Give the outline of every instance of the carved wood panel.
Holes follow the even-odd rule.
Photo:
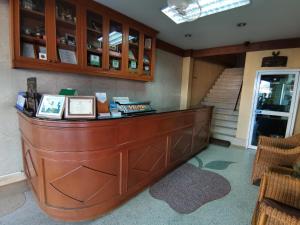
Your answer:
[[[198,111],[195,115],[194,132],[193,136],[193,140],[192,153],[194,154],[199,152],[208,144],[210,135],[210,126],[211,122],[212,108],[205,108],[200,111]]]
[[[170,159],[171,163],[184,160],[185,159],[191,154],[192,140],[193,132],[193,128],[191,127],[176,132],[176,133],[171,134],[170,139]]]
[[[141,146],[133,147],[128,149],[128,189],[129,189],[146,180],[150,180],[149,178],[154,176],[166,168],[166,162],[167,142],[167,138],[166,137],[162,138],[156,138],[152,140],[148,143],[145,143]]]
[[[192,152],[194,154],[201,151],[208,143],[210,134],[209,130],[210,128],[210,124],[207,122],[203,122],[205,123],[200,123],[196,124],[195,128],[194,129],[193,143]]]
[[[85,161],[61,161],[45,160],[46,194],[46,203],[52,206],[60,208],[81,208],[97,204],[100,204],[117,196],[121,195],[121,178],[120,174],[121,156],[121,152],[104,158]]]
[[[38,166],[37,157],[29,144],[22,140],[23,154],[23,156],[24,170],[29,182],[30,182],[34,192],[40,197],[38,193],[39,188],[39,184],[38,179],[39,179],[38,174]]]

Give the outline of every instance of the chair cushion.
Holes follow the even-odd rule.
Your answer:
[[[295,208],[284,204],[277,201],[270,199],[266,198],[262,201],[268,206],[274,208],[285,213],[289,215],[297,218],[300,219],[300,209]]]

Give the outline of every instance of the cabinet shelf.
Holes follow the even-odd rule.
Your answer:
[[[88,49],[87,50],[89,53],[100,54],[98,55],[102,54],[103,50],[101,49]]]
[[[57,16],[56,21],[57,25],[67,28],[74,29],[76,28],[76,23],[74,22],[65,20],[58,17]]]
[[[88,26],[87,31],[100,35],[102,35],[102,31],[99,31],[89,27]]]
[[[122,54],[118,52],[110,51],[109,50],[109,54],[111,57],[118,58],[122,58]]]
[[[46,45],[46,40],[39,38],[27,35],[21,35],[21,40],[24,42],[26,42],[39,45],[44,46]]]
[[[137,47],[135,48],[139,47],[138,43],[133,43],[129,42],[129,45],[132,47]]]
[[[28,17],[30,17],[36,19],[41,19],[45,17],[45,14],[42,12],[36,10],[32,10],[24,8],[21,8],[21,10],[22,14]]]
[[[69,50],[72,51],[76,51],[76,46],[69,45],[58,43],[57,46],[59,49]]]

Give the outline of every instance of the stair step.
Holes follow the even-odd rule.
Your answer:
[[[234,80],[242,80],[243,78],[243,73],[234,73],[236,74],[230,73],[222,73],[219,77],[219,78],[223,78],[227,77],[225,78],[230,78]]]
[[[241,83],[242,81],[242,77],[229,77],[223,76],[221,75],[217,80],[217,82],[221,81],[222,82],[226,82]]]
[[[218,85],[233,86],[239,86],[240,88],[242,81],[234,81],[225,79],[223,80],[224,79],[216,81],[214,85]]]
[[[235,94],[239,92],[240,88],[240,86],[238,87],[229,87],[223,86],[225,87],[221,86],[222,87],[218,86],[220,87],[213,86],[212,90],[211,88],[209,92],[210,93],[233,93]]]
[[[231,98],[236,99],[238,95],[238,93],[229,91],[221,90],[210,90],[212,91],[208,93],[207,96],[208,97],[212,97]]]
[[[213,106],[217,108],[225,109],[229,109],[233,110],[235,106],[235,104],[217,103],[219,102],[202,102],[203,105],[212,106]]]
[[[213,119],[216,120],[221,120],[234,122],[238,122],[238,116],[234,115],[216,114],[218,113],[214,114],[213,115]]]
[[[215,85],[212,87],[212,91],[217,90],[215,91],[221,90],[225,91],[230,90],[234,91],[236,93],[237,91],[238,93],[240,89],[240,85],[224,85],[219,84]]]
[[[220,91],[218,92],[214,92],[208,93],[206,97],[211,98],[229,98],[229,99],[231,98],[236,100],[238,95],[237,93],[232,93],[229,91]]]
[[[222,109],[215,108],[214,110],[214,114],[220,114],[234,116],[238,117],[239,113],[238,111],[237,111]]]
[[[239,77],[243,77],[244,72],[235,72],[225,71],[219,76],[221,77],[222,76],[226,76]]]
[[[235,137],[236,135],[236,129],[227,128],[216,126],[212,126],[211,131],[212,133],[216,133],[225,135]]]
[[[215,82],[218,83],[230,84],[234,84],[238,85],[236,84],[240,84],[242,83],[242,79],[229,79],[225,77],[223,77],[225,78],[221,77]]]
[[[224,120],[214,119],[212,122],[213,125],[216,126],[226,128],[237,129],[237,122],[235,121],[228,121]]]
[[[214,97],[208,97],[204,98],[204,101],[207,102],[214,102],[225,103],[234,104],[236,103],[236,99],[231,97],[230,98]]]
[[[223,71],[227,72],[243,72],[244,70],[244,68],[228,68]]]

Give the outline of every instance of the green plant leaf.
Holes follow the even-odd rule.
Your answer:
[[[228,168],[228,166],[236,162],[226,161],[218,160],[216,161],[212,161],[206,164],[205,167],[206,168],[212,169],[215,170],[224,170]]]

